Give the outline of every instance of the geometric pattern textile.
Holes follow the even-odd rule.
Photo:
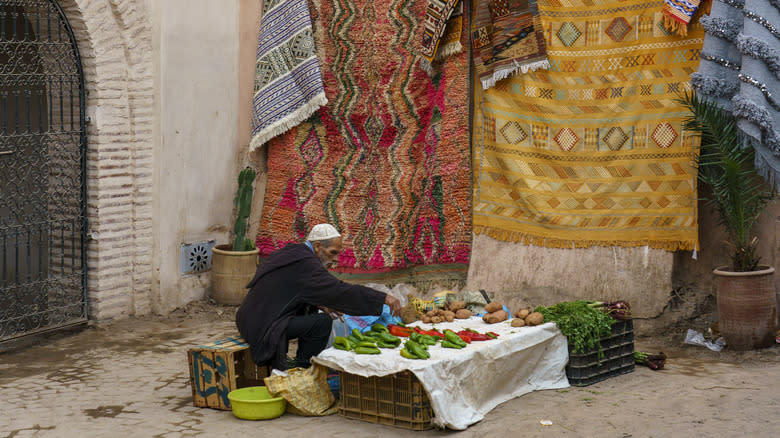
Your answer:
[[[252,117],[252,127],[250,151],[260,147],[271,138],[284,132],[307,118],[321,106],[327,104],[313,38],[308,0],[264,0],[263,5],[263,13],[260,23],[258,42]]]
[[[497,239],[549,247],[648,246],[670,250],[693,249],[697,246],[696,170],[693,163],[698,138],[681,127],[687,111],[675,100],[679,93],[689,89],[689,77],[698,65],[704,30],[699,23],[691,24],[687,38],[669,34],[663,27],[662,0],[575,0],[565,3],[543,0],[538,3],[551,68],[511,77],[484,91],[474,78],[475,127],[473,133],[474,187],[473,218],[475,234],[483,233]]]
[[[344,246],[335,270],[342,279],[359,282],[430,284],[456,284],[465,280],[471,248],[471,175],[469,123],[469,57],[465,52],[447,57],[433,77],[418,68],[426,2],[399,3],[388,0],[331,0],[315,2],[312,10],[314,34],[329,103],[304,122],[268,142],[268,181],[256,244],[262,257],[290,242],[302,242],[313,224],[331,222],[342,234]]]
[[[533,70],[550,68],[545,49],[545,43],[536,0],[474,0],[473,5],[472,46],[475,76],[479,78],[483,89],[493,87],[497,82],[520,72],[525,73]],[[576,29],[563,28],[561,32],[567,33],[566,38],[573,43],[580,36]]]

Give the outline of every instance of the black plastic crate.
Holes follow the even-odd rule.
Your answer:
[[[632,319],[621,321],[616,321],[612,326],[612,331],[610,335],[601,339],[601,350],[603,354],[600,358],[598,348],[584,352],[572,353],[573,347],[568,345],[569,359],[566,369],[567,378],[572,386],[586,386],[619,375],[634,371],[634,340]]]

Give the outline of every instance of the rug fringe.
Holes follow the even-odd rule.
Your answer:
[[[297,109],[281,119],[275,122],[253,136],[249,146],[249,151],[251,152],[260,147],[274,137],[281,134],[298,125],[307,119],[322,106],[328,103],[327,97],[323,91],[317,95],[303,106]]]
[[[679,36],[683,37],[687,36],[687,30],[688,24],[678,20],[677,18],[670,15],[665,12],[663,15],[663,26],[668,30],[673,33],[677,34]]]
[[[441,61],[445,58],[449,56],[455,55],[463,51],[463,47],[460,41],[456,41],[439,48],[436,55],[436,61]]]
[[[427,58],[420,58],[418,64],[421,70],[425,71],[429,76],[433,76],[434,72],[433,65]]]
[[[596,246],[605,247],[619,246],[627,248],[647,246],[656,249],[662,249],[668,251],[690,251],[698,248],[697,242],[685,241],[661,241],[647,240],[631,241],[613,240],[609,241],[591,240],[575,240],[552,238],[525,233],[498,229],[490,227],[480,226],[473,226],[474,233],[478,235],[485,235],[494,239],[502,241],[549,248],[567,249],[580,248],[587,248]]]
[[[481,80],[483,89],[488,89],[494,86],[499,81],[514,75],[519,72],[526,73],[529,71],[534,71],[538,69],[550,69],[550,62],[546,59],[540,61],[524,64],[518,63],[516,60],[513,65],[507,66],[494,71],[492,77],[486,78]]]

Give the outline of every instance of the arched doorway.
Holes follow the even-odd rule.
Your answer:
[[[1,0],[0,5],[0,342],[38,332],[86,322],[88,314],[86,295],[86,147],[84,79],[78,47],[68,20],[55,0]]]

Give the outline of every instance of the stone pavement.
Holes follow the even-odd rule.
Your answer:
[[[645,368],[588,387],[534,392],[500,405],[481,422],[462,432],[436,430],[413,432],[334,416],[307,418],[287,414],[275,420],[253,422],[236,419],[231,412],[193,407],[186,356],[189,347],[235,334],[231,308],[213,307],[193,314],[180,312],[167,316],[124,320],[46,339],[38,344],[0,354],[0,438],[43,437],[117,437],[282,436],[286,438],[320,436],[352,438],[410,436],[426,437],[455,434],[465,437],[499,436],[550,437],[621,437],[718,436],[751,437],[770,436],[780,429],[780,346],[754,354],[724,356],[690,347],[671,352],[666,369],[657,373]],[[645,351],[658,349],[640,342],[637,346]],[[552,420],[552,426],[541,426],[540,420]]]

